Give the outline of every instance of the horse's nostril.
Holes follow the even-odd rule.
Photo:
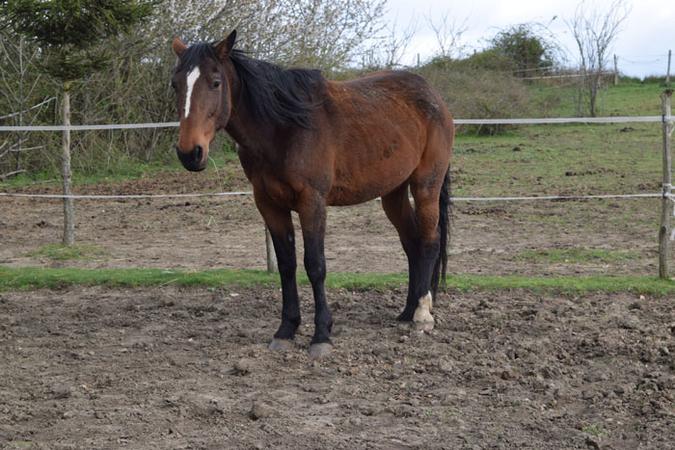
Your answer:
[[[204,158],[205,152],[204,148],[201,146],[195,146],[190,152],[186,153],[182,151],[179,146],[176,146],[176,151],[179,159],[185,168],[191,171],[201,171],[205,169],[205,164],[202,163],[202,159]]]

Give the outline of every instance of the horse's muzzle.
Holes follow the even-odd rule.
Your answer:
[[[188,153],[182,152],[178,146],[176,146],[176,151],[179,159],[185,168],[190,171],[196,172],[203,171],[206,167],[206,161],[204,161],[204,150],[201,146],[197,145],[191,152]]]

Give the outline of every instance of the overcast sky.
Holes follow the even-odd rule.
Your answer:
[[[396,21],[399,28],[405,28],[413,17],[417,24],[417,33],[402,62],[407,65],[413,64],[417,53],[423,58],[433,55],[435,48],[435,37],[425,18],[430,15],[439,19],[446,12],[459,24],[464,23],[467,30],[462,40],[469,49],[480,49],[485,46],[485,42],[499,30],[514,24],[533,22],[546,23],[574,59],[576,55],[574,44],[565,22],[572,17],[578,3],[574,0],[511,0],[507,1],[491,0],[473,0],[460,2],[448,0],[388,0],[388,10],[386,21],[391,24]],[[675,49],[675,0],[629,0],[631,11],[618,36],[613,50],[619,57],[619,71],[634,76],[643,76],[653,74],[666,74],[668,48]],[[611,0],[597,0],[593,3],[605,11],[611,5]]]

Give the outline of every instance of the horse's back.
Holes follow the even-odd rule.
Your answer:
[[[449,119],[450,115],[441,98],[437,93],[422,76],[404,70],[389,70],[370,73],[362,77],[343,82],[328,82],[338,88],[342,88],[353,95],[361,94],[368,99],[379,100],[386,104],[390,102],[399,103],[403,102],[415,108],[417,112],[435,121],[441,122]]]
[[[331,150],[334,173],[329,202],[333,204],[350,204],[362,202],[388,193],[406,181],[429,152],[429,140],[436,142],[432,158],[447,165],[449,160],[452,142],[452,119],[441,98],[421,76],[406,71],[380,71],[346,82],[328,82],[327,91],[328,100],[325,108],[327,120],[325,125],[330,129],[328,146]]]

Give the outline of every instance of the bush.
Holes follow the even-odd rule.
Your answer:
[[[475,70],[492,71],[506,72],[513,73],[516,69],[516,65],[513,60],[512,60],[497,50],[493,49],[488,49],[474,54],[462,62],[466,66]]]
[[[534,75],[543,70],[550,69],[554,64],[554,51],[556,46],[541,35],[541,28],[535,24],[519,24],[499,32],[492,40],[490,49],[482,53],[493,52],[509,61],[519,77],[523,78]]]
[[[664,76],[654,75],[650,75],[643,78],[642,83],[645,84],[659,84],[663,86],[666,86],[666,77]]]
[[[508,74],[465,67],[465,62],[455,64],[448,62],[441,64],[433,62],[419,69],[419,73],[427,79],[441,94],[454,117],[464,119],[482,119],[522,117],[528,113],[529,96],[526,87],[514,77]],[[482,135],[493,135],[503,132],[509,126],[499,125],[481,125],[479,126],[463,126],[459,128],[459,132],[468,133],[476,133]]]

